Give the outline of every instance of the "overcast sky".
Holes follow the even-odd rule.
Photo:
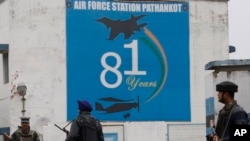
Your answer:
[[[230,59],[250,59],[250,0],[229,0],[228,6],[229,14],[229,44],[236,47],[236,52],[232,53],[230,53]]]

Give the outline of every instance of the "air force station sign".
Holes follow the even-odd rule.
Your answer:
[[[67,8],[66,13],[67,69],[67,115],[68,120],[73,119],[77,114],[77,100],[80,99],[88,100],[93,106],[93,113],[99,120],[118,121],[149,121],[153,120],[174,121],[190,121],[190,84],[189,51],[189,4],[186,2],[122,2],[90,0],[67,0],[66,3]]]

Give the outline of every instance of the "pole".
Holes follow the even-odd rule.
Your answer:
[[[23,108],[21,112],[22,112],[23,118],[25,115],[25,111],[26,113],[25,106],[25,102],[26,100],[24,96],[22,96],[22,100],[21,98],[22,102],[22,104]]]

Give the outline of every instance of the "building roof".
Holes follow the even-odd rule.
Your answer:
[[[205,70],[216,70],[225,71],[229,70],[233,71],[244,70],[250,70],[250,59],[239,60],[233,59],[228,59],[230,60],[226,60],[212,61],[210,62],[205,65]]]

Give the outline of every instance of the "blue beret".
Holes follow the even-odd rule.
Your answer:
[[[79,100],[77,101],[78,103],[78,109],[81,111],[86,111],[91,112],[92,111],[92,107],[89,103],[88,101]]]

